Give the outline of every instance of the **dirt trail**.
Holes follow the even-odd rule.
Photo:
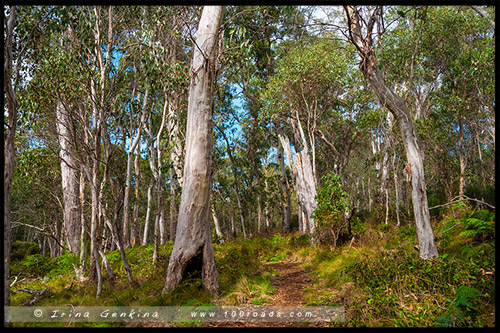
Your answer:
[[[273,269],[278,273],[270,280],[276,291],[270,301],[261,305],[274,307],[285,306],[304,306],[305,302],[304,298],[305,294],[305,288],[312,286],[312,278],[308,271],[303,269],[297,262],[283,261],[282,262],[272,263],[267,262],[263,263],[264,267],[268,267]],[[216,322],[212,323],[206,323],[202,326],[211,327],[328,327],[328,323],[312,323],[308,324],[297,322],[262,322],[258,323],[246,322]]]
[[[307,271],[301,268],[298,263],[283,261],[285,262],[271,263],[264,263],[264,265],[275,269],[279,274],[270,281],[276,290],[276,292],[271,301],[271,306],[295,306],[304,305],[304,302],[305,288],[310,287],[311,285],[312,278]]]
[[[270,280],[276,291],[268,302],[261,305],[265,306],[277,307],[284,306],[305,306],[304,296],[306,288],[312,286],[312,278],[308,271],[303,269],[298,263],[289,261],[284,261],[275,263],[266,262],[262,265],[267,268],[273,269],[278,273]],[[246,321],[237,322],[231,321],[226,322],[204,322],[201,327],[328,327],[328,323],[313,323],[307,324],[296,322],[260,322],[254,323]],[[171,323],[160,323],[147,325],[150,327],[174,327]]]

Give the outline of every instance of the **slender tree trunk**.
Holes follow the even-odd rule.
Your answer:
[[[169,103],[169,125],[170,139],[172,143],[172,149],[170,153],[170,160],[171,166],[170,171],[170,192],[171,196],[170,205],[170,240],[174,241],[176,233],[178,214],[178,201],[177,199],[179,194],[178,187],[182,185],[182,169],[181,158],[183,149],[180,138],[178,117],[177,114],[180,97],[178,93],[174,93],[176,102],[174,107]]]
[[[219,131],[222,135],[226,143],[228,153],[232,167],[234,178],[234,184],[239,212],[242,230],[244,238],[247,238],[247,235],[245,225],[243,209],[240,191],[239,181],[238,176],[236,172],[236,166],[231,147],[229,141],[222,128],[220,128],[216,125],[215,125]]]
[[[12,73],[13,65],[12,45],[13,34],[17,13],[17,6],[12,6],[10,9],[9,19],[6,25],[4,45],[4,89],[7,101],[8,123],[8,127],[4,134],[4,231],[4,316],[4,327],[11,327],[12,323],[8,309],[10,305],[10,265],[11,243],[11,189],[15,165],[15,136],[17,120],[18,106],[17,98],[15,88],[12,83],[13,77]]]
[[[406,152],[407,158],[407,166],[410,171],[410,175],[412,188],[412,198],[416,225],[420,251],[420,257],[427,259],[439,256],[434,239],[434,235],[430,221],[424,174],[423,162],[414,126],[412,121],[411,114],[404,100],[398,95],[392,91],[386,83],[378,67],[373,47],[372,34],[373,27],[378,18],[380,7],[377,8],[367,23],[367,35],[364,39],[361,34],[361,29],[359,13],[355,6],[344,6],[347,16],[349,27],[349,31],[351,40],[358,50],[363,62],[361,70],[372,86],[382,105],[386,106],[393,114],[399,126]]]
[[[170,201],[170,240],[175,241],[175,236],[177,225],[177,219],[178,215],[177,210],[177,200],[178,192],[177,187],[178,185],[176,177],[174,175],[174,170],[172,167],[170,170],[170,192],[171,196]]]
[[[284,217],[284,225],[286,230],[289,231],[291,230],[291,200],[290,187],[287,176],[285,168],[283,150],[283,148],[279,142],[277,148],[278,152],[277,157],[280,171],[281,175],[281,182],[283,193],[285,194],[284,213],[283,211]]]
[[[131,239],[132,247],[139,243],[140,235],[138,223],[139,212],[140,190],[141,177],[140,176],[140,163],[139,165],[140,157],[140,143],[136,147],[136,154],[134,164],[134,171],[136,179],[135,190],[135,194],[136,200],[134,204],[133,211],[132,225],[131,234]]]
[[[131,136],[129,150],[127,156],[127,163],[124,200],[123,209],[123,219],[122,234],[123,244],[125,248],[130,247],[130,217],[129,213],[130,207],[130,191],[132,174],[133,154],[136,148],[140,141],[141,135],[141,127],[145,120],[146,111],[148,96],[148,91],[147,87],[144,96],[142,112],[140,122],[137,127],[137,133],[134,139]]]
[[[142,241],[141,245],[146,245],[147,243],[148,235],[149,231],[149,227],[151,216],[150,218],[152,195],[152,185],[148,185],[147,198],[147,209],[146,213],[144,229]]]
[[[213,218],[216,234],[219,240],[223,240],[224,237],[222,233],[218,218],[217,217],[214,205],[211,205],[211,213]]]
[[[137,284],[133,278],[131,270],[126,256],[125,249],[120,238],[118,231],[115,225],[111,223],[107,217],[104,211],[105,210],[102,210],[102,214],[105,224],[107,225],[118,248],[122,259],[122,263],[126,273],[128,279],[131,286],[137,285]]]
[[[160,215],[156,213],[154,226],[153,241],[153,256],[152,260],[153,264],[156,264],[158,258],[159,246],[160,237],[159,232],[159,223]]]
[[[86,223],[84,207],[85,207],[85,176],[83,170],[80,170],[79,190],[80,210],[80,216],[81,232],[80,239],[79,262],[79,266],[77,269],[75,266],[75,271],[77,279],[81,282],[85,281],[84,273],[85,263],[85,233]]]
[[[114,276],[111,266],[103,250],[99,250],[99,253],[104,263],[108,277],[108,281],[110,289],[113,290],[115,289]]]
[[[465,181],[465,174],[467,163],[465,154],[464,143],[464,137],[463,122],[461,116],[462,115],[458,115],[459,119],[458,121],[459,127],[459,142],[458,151],[460,168],[459,183],[459,196],[460,196],[462,200],[464,195]]]
[[[223,6],[204,6],[199,25],[191,68],[192,74],[188,100],[188,114],[186,136],[186,155],[184,169],[184,180],[177,229],[176,241],[169,262],[164,293],[172,291],[178,284],[182,278],[187,265],[194,257],[202,256],[202,278],[204,287],[213,295],[217,296],[219,292],[218,274],[216,269],[211,237],[209,216],[211,183],[212,114],[213,102],[212,94],[216,60],[217,40],[224,10]]]

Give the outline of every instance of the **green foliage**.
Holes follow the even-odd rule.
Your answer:
[[[450,327],[463,326],[473,322],[477,318],[478,307],[477,303],[480,292],[478,289],[465,286],[461,286],[457,288],[454,304],[450,312],[442,316],[437,319],[438,326],[445,327]]]
[[[79,258],[71,253],[67,253],[63,255],[55,258],[50,259],[50,264],[56,267],[52,268],[48,274],[49,277],[60,275],[72,272],[73,269],[79,265]]]
[[[330,172],[322,178],[323,185],[319,188],[318,187],[316,198],[317,206],[312,215],[318,225],[320,230],[330,229],[337,233],[347,226],[345,224],[344,213],[350,206],[348,194],[343,188],[340,176]]]
[[[22,260],[28,256],[34,254],[38,254],[39,252],[39,247],[37,243],[26,242],[24,241],[17,240],[11,243],[11,260],[14,261]]]
[[[464,222],[465,230],[460,233],[460,236],[476,238],[482,237],[483,238],[495,238],[495,226],[494,222],[495,218],[495,213],[487,210],[476,211],[471,217],[465,217],[461,219]]]

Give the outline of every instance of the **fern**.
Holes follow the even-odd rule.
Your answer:
[[[495,213],[484,210],[476,212],[470,217],[462,218],[462,222],[464,223],[465,230],[460,233],[460,236],[476,238],[481,236],[485,238],[494,238],[495,234],[495,226],[494,221],[495,217]]]
[[[475,299],[480,295],[480,291],[478,289],[469,287],[467,286],[460,286],[456,291],[455,306],[465,312],[466,311],[475,310],[474,306],[471,302],[471,300]]]
[[[461,324],[461,326],[466,326],[469,320],[474,320],[478,311],[474,303],[480,295],[480,290],[466,286],[460,286],[456,291],[454,306],[450,312],[438,318],[437,321],[438,326],[443,327],[454,327],[458,325],[456,324]]]

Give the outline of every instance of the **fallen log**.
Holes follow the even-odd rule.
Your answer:
[[[25,288],[21,288],[23,289],[17,289],[18,291],[22,291],[28,293],[32,295],[29,300],[22,304],[24,306],[26,305],[31,306],[35,304],[38,301],[49,294],[50,292],[51,291],[47,288],[42,289],[44,290],[37,290]]]

